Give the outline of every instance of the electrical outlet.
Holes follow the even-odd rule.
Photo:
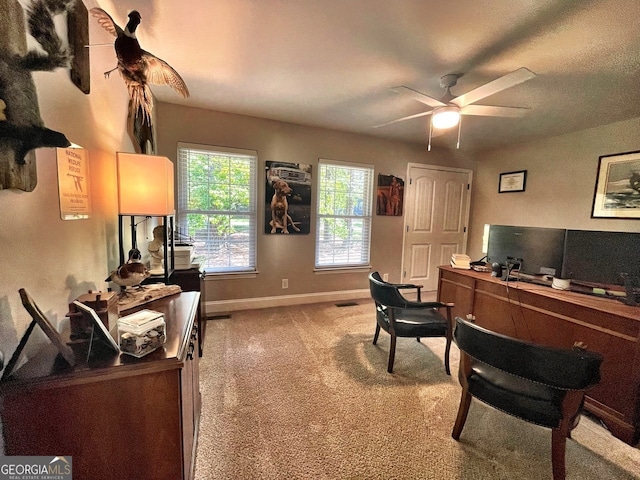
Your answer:
[[[282,279],[282,289],[287,289],[288,287],[288,279]]]
[[[383,281],[388,282],[389,273],[388,275],[388,273],[384,273],[383,276]]]

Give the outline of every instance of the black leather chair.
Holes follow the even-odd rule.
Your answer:
[[[394,284],[383,281],[378,272],[372,272],[369,276],[370,291],[376,307],[376,327],[373,344],[376,345],[381,328],[390,334],[391,338],[387,372],[392,373],[395,355],[396,337],[414,337],[420,342],[420,338],[433,337],[446,337],[445,362],[446,373],[450,376],[449,355],[452,338],[453,321],[451,315],[451,309],[454,305],[437,302],[420,302],[420,286],[412,284]],[[407,299],[400,293],[400,289],[417,289],[418,301],[412,301]],[[438,308],[446,308],[446,317],[439,313]]]
[[[554,480],[565,479],[565,453],[566,439],[577,424],[584,399],[585,391],[600,382],[600,366],[603,359],[600,354],[576,347],[572,349],[553,348],[519,340],[490,331],[457,317],[454,339],[461,352],[459,370],[459,378],[462,388],[461,400],[452,435],[458,441],[465,423],[472,397],[523,420],[552,429],[552,467]]]

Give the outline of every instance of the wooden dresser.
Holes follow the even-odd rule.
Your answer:
[[[206,318],[206,313],[204,307],[204,268],[202,266],[181,270],[174,270],[170,277],[170,283],[180,286],[183,292],[190,291],[195,291],[200,292],[200,317],[202,321],[199,326],[199,340],[198,338],[199,356],[201,357],[203,353],[203,346],[205,334],[206,322],[204,321]]]
[[[577,342],[582,342],[590,349],[601,353],[604,357],[600,384],[588,391],[585,401],[585,409],[599,417],[614,435],[627,443],[634,445],[638,440],[640,433],[640,308],[628,306],[615,299],[603,298],[567,291],[560,291],[547,286],[511,281],[507,283],[486,273],[440,267],[438,294],[438,301],[455,302],[454,315],[465,318],[467,314],[474,314],[477,324],[500,333],[532,342],[570,349]]]
[[[167,342],[164,346],[141,358],[118,354],[96,343],[87,361],[88,343],[73,345],[76,367],[69,367],[49,345],[15,372],[1,385],[2,416],[6,455],[57,455],[72,456],[74,478],[83,479],[189,480],[193,478],[200,410],[198,339],[199,292],[183,292],[128,310],[127,315],[145,307],[165,314]]]

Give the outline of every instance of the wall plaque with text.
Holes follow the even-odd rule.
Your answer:
[[[57,160],[59,193],[61,217],[64,220],[84,219],[89,218],[91,211],[89,188],[88,161],[86,155],[86,150],[82,148],[70,148],[57,148]]]

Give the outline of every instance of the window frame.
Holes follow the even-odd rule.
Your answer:
[[[318,160],[316,215],[316,231],[314,268],[315,272],[325,272],[345,270],[370,269],[371,243],[371,238],[373,219],[373,200],[375,187],[374,182],[375,169],[373,165],[369,164],[341,161],[322,158]],[[367,177],[363,181],[361,196],[355,197],[356,201],[361,197],[360,214],[353,212],[356,207],[352,201],[353,191],[349,189],[349,199],[347,203],[348,212],[339,214],[334,212],[330,214],[322,213],[323,207],[322,203],[324,192],[323,186],[324,170],[325,166],[348,170],[354,170],[362,172]],[[346,261],[336,261],[336,256],[332,257],[334,261],[329,263],[321,261],[322,249],[324,244],[323,235],[323,223],[324,219],[335,219],[349,223],[353,221],[363,220],[363,228],[367,230],[359,241],[362,249],[359,260],[355,261],[347,255]],[[354,241],[350,234],[348,241],[350,245]],[[335,235],[332,240],[335,242]]]
[[[177,150],[176,201],[176,228],[187,225],[186,216],[190,214],[215,215],[228,215],[232,217],[249,217],[248,250],[248,261],[243,265],[207,265],[209,259],[205,259],[204,271],[207,276],[218,275],[257,274],[257,246],[259,217],[258,192],[258,167],[259,163],[257,150],[245,149],[184,142],[178,142]],[[191,152],[202,152],[209,155],[223,155],[240,158],[249,159],[249,178],[247,194],[249,198],[249,206],[248,211],[207,208],[209,209],[190,209],[187,204],[189,197],[189,192],[183,191],[189,187],[189,179],[184,177],[187,167],[183,165],[186,156]],[[231,257],[230,251],[227,255],[228,261]],[[196,254],[203,254],[198,252],[196,246]],[[189,234],[185,234],[188,239]]]

